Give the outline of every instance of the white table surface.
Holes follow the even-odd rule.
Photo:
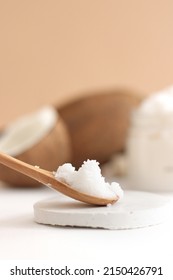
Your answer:
[[[56,227],[38,224],[34,222],[33,204],[39,200],[47,198],[56,195],[54,191],[45,187],[41,187],[36,189],[19,189],[9,188],[0,182],[0,260],[28,260],[65,260],[70,259],[74,260],[105,261],[118,259],[125,262],[133,262],[137,265],[140,260],[147,261],[142,265],[147,265],[149,260],[154,263],[157,258],[161,265],[167,258],[173,257],[173,218],[163,224],[144,228],[128,230],[113,230],[95,229],[60,227]]]

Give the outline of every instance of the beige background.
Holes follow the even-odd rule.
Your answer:
[[[48,0],[0,0],[0,126],[17,116],[46,104],[55,103],[60,103],[81,94],[87,90],[102,88],[110,88],[120,86],[133,88],[140,92],[150,93],[173,83],[173,0],[167,0]]]

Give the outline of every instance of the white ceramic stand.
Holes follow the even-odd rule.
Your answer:
[[[101,228],[110,229],[129,229],[149,226],[161,223],[168,219],[172,210],[171,204],[169,199],[163,196],[156,194],[146,192],[130,191],[125,191],[124,198],[120,201],[111,206],[97,207],[88,205],[71,199],[60,195],[54,197],[43,201],[37,202],[34,206],[35,221],[39,223],[51,225],[81,227]]]

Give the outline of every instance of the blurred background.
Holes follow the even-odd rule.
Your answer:
[[[57,106],[90,92],[121,88],[129,89],[142,96],[162,89],[173,84],[173,0],[0,0],[0,130],[4,126],[18,117],[36,110],[44,105],[53,104]],[[103,264],[104,255],[112,263],[110,250],[118,252],[118,257],[122,265],[139,256],[145,256],[148,263],[148,248],[150,248],[151,265],[154,259],[158,265],[166,263],[162,259],[168,256],[171,261],[173,249],[170,245],[172,242],[173,230],[170,225],[161,227],[149,227],[144,231],[103,231],[67,229],[39,226],[33,220],[33,204],[38,200],[45,199],[53,195],[50,189],[7,188],[5,183],[0,182],[0,259],[10,260],[10,267],[12,259],[21,260],[66,260],[77,260],[77,264],[86,259],[95,263],[95,258]],[[129,113],[127,109],[121,110],[121,106],[115,112],[116,127],[114,120],[114,111],[109,109],[110,103],[106,103],[108,112],[113,117],[108,126],[109,114],[105,115],[101,114],[100,123],[89,121],[94,127],[88,125],[88,130],[83,126],[79,124],[76,129],[80,136],[76,133],[73,142],[73,153],[78,155],[84,151],[83,147],[88,147],[90,151],[102,151],[104,156],[111,153],[115,143],[114,138],[109,136],[107,128],[111,128],[115,138],[116,132],[127,126],[120,123],[116,113],[123,117]],[[62,144],[66,142],[62,129],[59,134],[64,138],[60,143],[63,147],[56,146],[56,141],[48,141],[48,148],[52,148],[54,142],[54,150],[46,150],[44,145],[34,146],[31,153],[24,153],[25,157],[20,158],[27,162],[33,155],[37,165],[49,170],[56,170],[52,168],[48,168],[42,164],[53,163],[53,159],[60,158],[58,151],[67,151]],[[4,172],[0,164],[0,178],[7,176],[4,180],[19,186],[19,181],[14,182],[14,178],[9,171]],[[106,105],[102,100],[101,111],[95,110],[96,105],[91,112],[102,112]],[[94,137],[98,132],[102,133],[98,141],[93,141]],[[170,212],[162,211],[165,215],[170,216]],[[117,137],[117,142],[121,144],[121,137]],[[74,153],[74,143],[78,152]],[[101,244],[103,254],[99,254]],[[16,179],[21,180],[17,172]],[[82,135],[79,128],[84,128]],[[81,144],[84,139],[87,145]],[[158,243],[161,254],[158,254]],[[156,215],[160,210],[156,208]],[[103,133],[106,126],[106,133]]]
[[[173,0],[147,0],[143,1],[135,0],[72,0],[48,0],[31,0],[27,1],[19,0],[0,0],[0,126],[10,121],[15,117],[28,112],[46,104],[60,104],[86,92],[94,89],[123,87],[130,88],[146,94],[156,91],[173,83],[173,38],[172,34]]]

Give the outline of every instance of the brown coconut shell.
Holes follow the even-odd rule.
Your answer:
[[[142,98],[139,94],[128,90],[124,90],[115,90],[92,93],[89,94],[57,107],[58,112],[63,119],[67,127],[70,134],[73,154],[72,159],[73,166],[79,167],[85,159],[95,159],[101,163],[106,163],[114,153],[122,151],[125,147],[130,120],[131,113],[139,104]]]
[[[59,166],[66,162],[71,160],[71,148],[68,131],[64,123],[61,118],[58,118],[56,125],[42,140],[21,154],[15,157],[18,159],[35,166],[39,166],[44,169],[51,171],[55,171]],[[40,185],[39,182],[15,171],[7,167],[0,164],[0,180],[13,186],[22,187],[32,187]]]

